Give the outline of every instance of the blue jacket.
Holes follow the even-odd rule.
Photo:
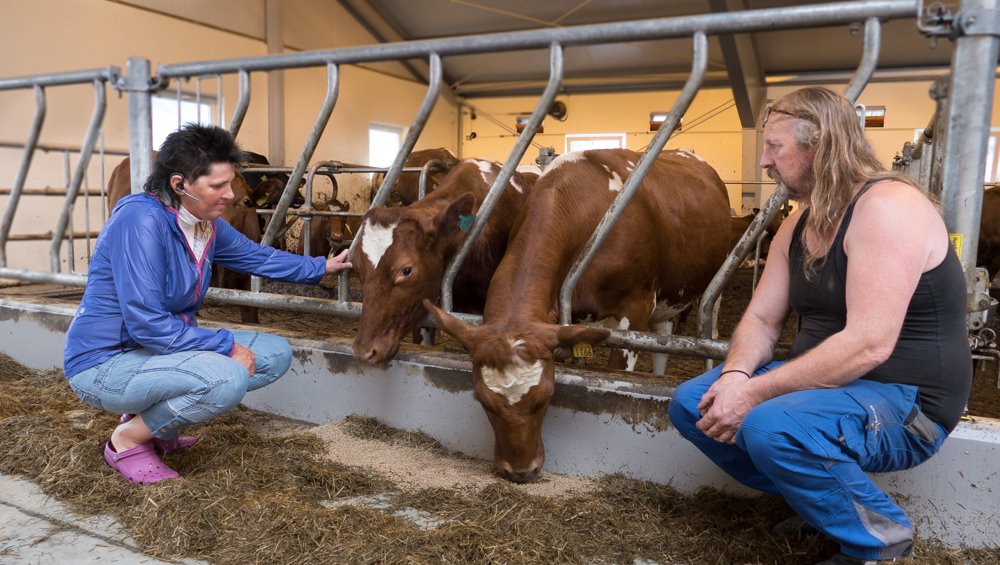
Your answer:
[[[104,362],[120,352],[144,348],[155,354],[165,354],[191,350],[212,351],[228,356],[234,345],[233,335],[228,330],[199,328],[195,317],[210,283],[212,263],[216,263],[232,270],[290,282],[318,283],[325,273],[325,259],[299,256],[260,245],[245,237],[221,218],[214,220],[214,231],[201,262],[197,263],[179,226],[177,212],[148,194],[128,195],[119,201],[97,240],[90,264],[85,294],[69,328],[64,356],[66,378]]]

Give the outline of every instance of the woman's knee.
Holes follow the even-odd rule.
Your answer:
[[[268,375],[272,381],[276,379],[289,370],[292,359],[292,350],[289,342],[280,336],[264,333],[257,333],[249,346],[254,352],[257,359],[257,366],[258,370]]]
[[[247,391],[249,375],[244,367],[237,362],[233,361],[224,368],[217,370],[202,397],[201,403],[211,407],[213,412],[220,414],[236,406],[243,398]]]

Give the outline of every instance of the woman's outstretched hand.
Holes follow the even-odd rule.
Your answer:
[[[345,269],[351,268],[353,266],[346,258],[349,251],[350,250],[346,249],[336,256],[328,258],[326,264],[326,274],[330,274],[338,272]]]

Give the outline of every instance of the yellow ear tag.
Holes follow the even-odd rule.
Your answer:
[[[594,356],[593,349],[591,345],[586,343],[578,343],[573,345],[573,357],[578,358],[588,358]]]
[[[266,196],[261,196],[256,202],[257,206],[260,207],[264,206],[267,200]]]

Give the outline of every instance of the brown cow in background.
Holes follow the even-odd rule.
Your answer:
[[[259,243],[262,238],[256,208],[250,197],[250,190],[243,176],[238,170],[232,184],[234,199],[228,202],[222,215],[223,219],[251,240]],[[131,192],[130,158],[126,158],[115,167],[110,175],[107,194],[109,217],[116,203]],[[212,287],[242,290],[250,290],[250,276],[229,270],[217,265],[212,265]],[[240,306],[241,322],[255,324],[259,322],[258,308],[248,306]],[[152,152],[155,161],[156,152]]]
[[[310,256],[328,256],[335,255],[349,246],[360,230],[362,218],[358,217],[314,216],[311,221],[309,243],[310,241]],[[313,209],[319,211],[350,211],[350,206],[349,202],[330,199],[331,200],[314,202]],[[299,255],[304,255],[304,237],[300,236],[296,251]]]
[[[458,164],[459,160],[448,150],[444,148],[417,150],[410,154],[404,163],[404,167],[422,167],[430,161],[439,160],[444,163],[444,168],[433,172],[428,175],[426,190],[428,195],[437,187],[451,168]],[[419,194],[419,173],[409,173],[405,172],[400,174],[395,185],[384,205],[397,205],[407,206],[417,201]],[[373,199],[384,178],[384,173],[375,173],[372,178],[371,198],[369,202]]]
[[[523,482],[536,479],[545,463],[541,427],[555,388],[554,349],[580,343],[595,344],[607,338],[609,329],[556,324],[559,292],[564,278],[642,155],[625,149],[574,152],[556,159],[534,185],[491,283],[481,326],[468,325],[424,300],[424,304],[441,328],[458,339],[471,352],[475,395],[485,410],[495,434],[494,462],[498,471],[510,481]],[[611,320],[618,329],[645,331],[656,320],[695,300],[704,290],[728,255],[730,238],[728,195],[718,173],[697,157],[682,151],[667,151],[659,156],[579,281],[572,298],[573,319]]]

